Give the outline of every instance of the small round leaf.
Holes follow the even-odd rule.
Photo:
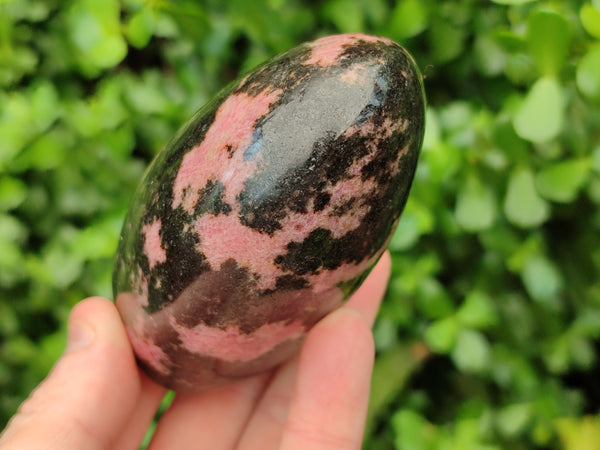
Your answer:
[[[466,231],[473,232],[484,230],[492,226],[496,216],[496,203],[494,195],[488,188],[484,187],[476,177],[473,176],[468,178],[459,191],[457,201],[455,212],[456,218],[458,222]]]
[[[478,331],[468,329],[464,329],[459,332],[456,344],[452,354],[452,359],[460,370],[469,373],[480,373],[489,368],[491,356],[490,353],[490,345],[484,336]]]
[[[527,40],[530,54],[541,74],[549,76],[556,75],[562,68],[565,62],[569,52],[570,42],[570,31],[568,22],[562,15],[549,11],[543,10],[532,14],[528,24]]]
[[[559,162],[548,166],[539,173],[536,178],[536,186],[541,195],[550,200],[567,203],[573,201],[576,197],[579,191],[585,184],[588,181],[592,162],[588,159],[578,159]]]
[[[577,86],[582,93],[591,100],[600,101],[600,42],[591,47],[587,53],[580,59],[577,69],[576,78]]]
[[[549,205],[538,194],[535,187],[534,176],[530,169],[526,168],[523,168],[514,170],[508,181],[508,188],[504,204],[504,211],[509,221],[516,225],[524,228],[537,226],[543,223],[549,217]]]
[[[544,77],[535,82],[531,88],[522,104],[513,118],[513,125],[517,134],[522,138],[534,142],[545,142],[554,138],[562,131],[564,120],[564,109],[563,90],[557,79],[553,77]]]
[[[583,27],[587,33],[596,38],[600,38],[600,10],[596,9],[591,3],[585,3],[580,10],[579,16]]]

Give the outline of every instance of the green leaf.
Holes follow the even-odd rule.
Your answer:
[[[473,290],[468,295],[458,310],[456,316],[460,324],[466,327],[485,330],[492,327],[498,323],[498,315],[494,301],[484,292],[479,290]]]
[[[453,131],[460,131],[471,124],[475,113],[473,105],[463,99],[447,103],[443,107],[439,109],[439,120],[440,124],[444,130]]]
[[[64,289],[76,280],[82,272],[83,268],[83,259],[72,251],[73,243],[77,235],[77,230],[71,226],[65,225],[62,229],[55,231],[53,238],[46,246],[42,252],[43,269],[49,278],[49,281],[56,287]]]
[[[0,51],[0,86],[10,86],[18,81],[25,75],[33,73],[38,65],[39,61],[38,54],[28,47],[15,44],[10,51]]]
[[[488,76],[495,76],[501,74],[505,67],[507,60],[507,56],[503,48],[497,39],[488,34],[482,35],[476,37],[473,49],[474,53],[474,60],[480,72]]]
[[[459,328],[459,324],[454,315],[446,318],[435,321],[426,329],[424,337],[425,341],[433,352],[444,354],[450,352],[455,345]]]
[[[33,119],[33,114],[30,100],[21,92],[15,92],[10,95],[0,97],[1,104],[0,113],[0,169],[9,163],[13,157],[19,153],[27,143],[31,136],[31,129],[30,124]]]
[[[62,329],[54,333],[44,336],[40,343],[37,344],[38,352],[35,361],[30,364],[31,368],[39,374],[39,377],[45,377],[52,368],[65,349],[66,345],[66,333],[64,329]]]
[[[120,5],[118,0],[104,0],[100,2],[93,0],[76,0],[72,4],[67,17],[67,31],[77,52],[78,59],[84,70],[90,75],[95,75],[98,70],[112,67],[121,62],[127,53],[127,45],[121,33],[120,13]]]
[[[547,10],[543,10],[535,12],[531,15],[528,23],[527,40],[530,53],[539,71],[542,75],[549,76],[557,75],[562,68],[566,60],[569,51],[570,43],[570,32],[569,25],[565,18],[561,15]]]
[[[363,10],[357,0],[331,0],[323,4],[323,14],[330,19],[341,33],[362,32],[364,29],[365,15]]]
[[[54,127],[47,132],[43,134],[24,150],[18,157],[13,160],[12,169],[18,171],[23,171],[28,169],[43,170],[48,170],[58,167],[63,162],[68,150],[74,142],[74,137],[70,129],[63,127]]]
[[[0,336],[7,336],[15,334],[18,332],[20,327],[19,320],[14,308],[8,303],[0,302]]]
[[[367,434],[378,422],[376,421],[382,413],[386,413],[386,418],[389,406],[396,398],[399,393],[403,391],[410,379],[411,375],[419,369],[423,360],[428,354],[424,351],[415,351],[415,346],[405,342],[403,342],[379,354],[373,368],[373,372],[371,382],[371,389],[369,405],[366,422]]]
[[[74,240],[72,245],[73,249],[73,254],[77,255],[84,260],[89,260],[103,258],[109,258],[113,256],[116,250],[118,242],[121,220],[109,217],[104,220],[89,226],[80,232]]]
[[[527,159],[529,152],[529,143],[517,135],[511,122],[507,116],[503,116],[493,128],[493,137],[495,145],[497,145],[502,154],[510,161],[515,162],[519,162]]]
[[[165,79],[157,72],[146,71],[142,78],[134,77],[125,77],[123,84],[125,91],[126,99],[136,111],[142,114],[163,113],[168,109],[168,93],[164,85]]]
[[[49,82],[43,82],[33,88],[30,93],[29,100],[32,109],[34,130],[39,132],[44,131],[56,120],[60,113],[60,107],[58,94],[54,85]]]
[[[466,231],[475,232],[485,230],[493,225],[496,215],[496,203],[494,195],[487,187],[483,186],[476,176],[469,176],[462,186],[458,194],[455,215],[458,222]]]
[[[492,0],[493,3],[504,5],[519,5],[534,2],[538,0]]]
[[[125,30],[125,34],[129,42],[135,47],[139,49],[143,48],[147,45],[151,38],[154,30],[154,22],[153,13],[150,7],[143,7],[131,16],[131,17],[127,23]]]
[[[594,450],[600,448],[600,417],[587,415],[578,417],[564,417],[558,418],[555,422],[555,428],[561,442],[561,448],[569,450]]]
[[[418,286],[416,299],[418,308],[429,318],[438,318],[447,316],[453,312],[454,306],[451,299],[444,286],[434,278],[429,277],[421,280]]]
[[[536,79],[536,72],[534,63],[529,55],[522,53],[510,53],[507,58],[505,70],[506,78],[515,85],[527,86],[533,83]]]
[[[426,4],[418,0],[402,0],[397,2],[391,14],[390,21],[388,25],[389,29],[388,33],[391,38],[400,41],[417,35],[426,29],[428,24],[428,13]]]
[[[592,151],[592,164],[593,170],[594,170],[600,173],[600,145]]]
[[[422,158],[420,164],[423,168],[427,167],[427,174],[432,183],[439,184],[454,177],[459,170],[462,163],[462,154],[460,149],[443,141],[437,145],[430,149],[423,149],[427,157]]]
[[[527,262],[530,258],[536,257],[543,253],[542,243],[538,234],[532,234],[528,239],[515,242],[511,249],[511,252],[506,261],[507,268],[513,272],[522,272]]]
[[[50,6],[45,2],[26,0],[14,1],[16,0],[0,0],[0,5],[3,9],[2,13],[10,17],[16,21],[23,20],[34,22],[42,21],[47,18]]]
[[[536,187],[541,195],[550,200],[567,203],[573,201],[577,196],[579,191],[589,179],[592,166],[592,161],[589,159],[578,159],[555,163],[546,167],[536,175]]]
[[[408,409],[404,409],[397,412],[392,418],[392,423],[395,433],[395,448],[401,449],[430,450],[439,449],[438,429],[417,413]]]
[[[492,31],[494,38],[502,48],[506,51],[510,53],[520,53],[525,50],[526,46],[526,37],[519,33],[509,29],[504,29],[500,28]]]
[[[581,7],[579,15],[582,25],[588,34],[596,38],[600,39],[600,11],[591,4],[587,3]]]
[[[418,240],[421,235],[429,233],[433,231],[435,227],[435,219],[431,211],[422,203],[417,200],[413,197],[409,197],[407,203],[396,230],[390,242],[389,247],[392,251],[400,251],[405,250],[413,246]]]
[[[118,82],[122,79],[109,78],[106,82],[101,84],[94,96],[85,101],[80,99],[74,99],[65,105],[67,113],[65,118],[74,131],[78,132],[87,139],[98,134],[103,130],[113,129],[117,127],[128,118],[128,113],[122,99],[122,90],[129,87],[126,83]]]
[[[512,172],[508,181],[508,188],[504,204],[504,211],[509,221],[518,226],[525,228],[537,226],[545,222],[549,215],[549,207],[546,201],[541,198],[538,194],[535,187],[534,176],[530,169],[526,168],[517,168]]]
[[[569,368],[571,359],[569,340],[567,335],[563,334],[555,337],[544,350],[543,355],[543,359],[549,371],[556,374],[561,374],[567,372]]]
[[[436,112],[435,108],[430,106],[426,111],[426,121],[425,119],[426,126],[424,134],[423,145],[424,152],[433,148],[440,143],[441,139],[441,131],[437,113]]]
[[[528,293],[533,299],[553,308],[558,304],[558,296],[562,290],[563,282],[561,274],[556,265],[546,258],[540,256],[536,256],[527,260],[521,274],[523,282]]]
[[[6,176],[0,178],[0,210],[4,210],[4,211],[13,209],[19,206],[25,199],[27,195],[27,187],[20,179]]]
[[[485,431],[487,423],[491,422],[485,414],[480,417],[473,418],[469,417],[457,419],[451,438],[452,445],[448,444],[448,449],[489,450],[501,450],[500,447],[482,443],[482,435]]]
[[[570,349],[571,359],[574,365],[579,368],[585,370],[589,370],[596,359],[596,353],[595,348],[591,341],[575,335],[570,335]]]
[[[15,242],[22,243],[26,238],[28,234],[28,231],[24,224],[19,221],[18,219],[11,215],[5,214],[0,214],[0,241]]]
[[[0,350],[0,355],[4,356],[2,359],[15,364],[23,365],[27,364],[36,357],[37,351],[36,346],[24,335],[19,335],[12,337],[6,341]]]
[[[14,282],[22,277],[23,254],[19,246],[14,242],[10,241],[0,240],[0,285],[5,286],[12,286]]]
[[[401,251],[410,248],[418,241],[419,235],[418,225],[416,215],[404,212],[395,231],[389,244],[389,249],[393,251]]]
[[[499,410],[496,419],[499,431],[506,437],[514,437],[524,430],[533,417],[533,409],[531,403],[518,403],[506,406]]]
[[[595,339],[600,338],[600,311],[596,308],[591,310],[585,307],[580,313],[573,323],[572,328],[573,333],[579,336]]]
[[[429,42],[431,49],[431,53],[435,61],[441,64],[452,60],[459,56],[463,50],[466,36],[465,30],[451,22],[436,15],[431,21],[430,27],[428,28],[429,36]]]
[[[384,30],[389,16],[390,16],[390,6],[386,0],[361,0],[361,4],[363,8],[368,23],[376,29]],[[279,0],[285,5],[285,0]],[[389,36],[384,33],[383,35]]]
[[[114,259],[114,251],[112,256],[94,260],[90,260],[86,265],[84,276],[86,280],[86,286],[89,286],[90,291],[97,295],[112,299],[113,292],[112,279],[112,263]],[[116,235],[118,238],[118,233]]]
[[[518,135],[524,139],[535,142],[544,142],[553,139],[562,131],[564,120],[564,100],[562,87],[556,78],[550,77],[539,78],[531,88],[520,107],[513,118],[513,125]]]
[[[161,10],[169,14],[158,17],[155,26],[155,35],[163,37],[177,37],[180,33],[182,38],[190,38],[195,41],[199,41],[204,38],[207,32],[211,27],[210,17],[207,14],[204,7],[204,2],[200,2],[193,0],[180,0],[176,2],[172,1],[158,3]],[[245,5],[237,1],[230,1],[226,3],[234,10],[247,18],[247,23],[242,25],[247,27],[249,31],[255,30],[263,25],[265,19],[256,15],[257,8],[265,18],[270,11],[266,6],[258,2],[249,2]],[[235,20],[233,16],[228,18],[231,21]],[[168,18],[175,21],[164,20]]]
[[[469,373],[481,373],[485,371],[489,368],[491,360],[490,350],[490,346],[487,340],[480,332],[469,329],[464,329],[459,332],[455,346],[451,356],[459,370]]]
[[[600,43],[597,43],[589,49],[587,53],[580,60],[577,67],[576,78],[577,86],[584,95],[591,100],[600,101]]]

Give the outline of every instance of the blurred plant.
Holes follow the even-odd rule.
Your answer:
[[[0,0],[0,392],[0,417],[4,423],[62,352],[67,311],[86,295],[110,295],[112,257],[129,198],[147,163],[188,117],[226,83],[268,57],[302,41],[337,32],[364,32],[388,36],[409,48],[423,70],[429,103],[424,150],[409,202],[390,247],[395,265],[387,296],[374,331],[378,352],[365,448],[446,449],[596,448],[600,392],[597,378],[600,329],[600,213],[600,1],[493,0],[489,2],[414,0],[229,1],[201,0],[71,0]]]

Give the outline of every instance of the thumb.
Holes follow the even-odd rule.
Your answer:
[[[69,322],[69,339],[66,350],[48,376],[22,405],[0,438],[0,448],[14,450],[40,448],[49,449],[107,449],[116,440],[133,412],[140,390],[140,381],[131,348],[116,308],[109,300],[95,297],[82,301],[72,310]]]

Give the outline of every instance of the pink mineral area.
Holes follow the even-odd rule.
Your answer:
[[[151,269],[158,263],[164,263],[167,258],[165,249],[162,248],[160,235],[161,225],[161,220],[159,219],[151,223],[143,225],[142,229],[142,233],[144,236],[144,246],[143,251],[147,258]]]
[[[281,222],[281,228],[276,230],[270,235],[241,224],[238,218],[239,212],[237,202],[231,214],[207,215],[200,216],[195,224],[195,230],[199,237],[199,251],[203,253],[214,270],[219,270],[222,264],[229,259],[234,259],[241,267],[245,267],[261,277],[257,280],[257,288],[262,290],[275,288],[277,278],[285,273],[273,263],[278,256],[287,253],[287,245],[292,242],[302,242],[316,229],[329,229],[333,238],[339,238],[358,227],[370,208],[368,204],[358,204],[348,213],[341,216],[334,213],[336,209],[342,206],[359,192],[364,194],[372,191],[378,187],[373,179],[362,180],[359,173],[355,177],[341,181],[325,190],[332,196],[329,203],[322,211],[301,213],[289,212]]]
[[[168,361],[168,357],[160,347],[155,344],[150,338],[137,335],[134,331],[129,328],[126,328],[127,334],[133,349],[136,356],[158,372],[167,375],[169,374],[169,369],[166,368],[163,361]]]
[[[168,374],[169,370],[165,367],[164,362],[170,360],[164,352],[159,346],[155,344],[151,336],[147,336],[145,332],[146,320],[148,316],[141,306],[143,303],[139,296],[129,292],[124,292],[119,294],[116,300],[116,304],[124,323],[129,340],[136,356],[157,371],[164,374]]]
[[[206,257],[213,270],[219,270],[222,264],[229,259],[234,259],[241,267],[245,267],[261,275],[260,287],[264,289],[271,287],[275,280],[277,268],[272,262],[276,256],[284,252],[286,243],[259,231],[243,225],[239,221],[237,211],[226,215],[203,215],[196,222],[196,231],[200,239],[199,249]]]
[[[328,67],[334,65],[341,54],[345,51],[345,47],[351,45],[355,44],[359,41],[374,42],[383,42],[389,45],[394,44],[394,41],[386,38],[377,37],[358,33],[352,34],[344,34],[328,36],[318,39],[311,44],[312,48],[310,58],[303,63],[306,65],[318,65],[324,67]]]
[[[175,179],[173,189],[174,196],[172,208],[176,209],[180,204],[188,213],[192,213],[199,198],[199,191],[204,188],[209,180],[219,180],[228,187],[226,200],[232,201],[239,192],[243,189],[244,181],[256,171],[256,159],[244,160],[244,152],[239,150],[244,150],[249,146],[252,140],[256,121],[269,112],[270,105],[278,99],[282,93],[281,89],[270,92],[261,92],[255,97],[242,93],[229,96],[218,109],[214,120],[201,143],[185,155]]]
[[[181,345],[190,352],[230,362],[243,361],[250,361],[266,353],[284,341],[299,338],[304,334],[304,327],[298,322],[288,323],[284,322],[268,323],[248,334],[244,333],[236,326],[231,325],[223,329],[209,327],[203,324],[199,324],[192,328],[188,328],[179,324],[171,317],[171,325],[177,332]]]

